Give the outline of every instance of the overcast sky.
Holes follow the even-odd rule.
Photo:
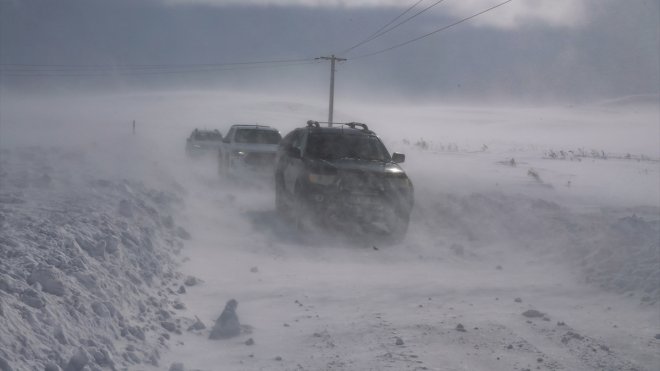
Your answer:
[[[0,63],[4,64],[1,83],[3,87],[27,89],[57,86],[79,87],[146,86],[195,88],[202,87],[299,90],[326,92],[329,66],[322,62],[291,66],[232,67],[222,71],[181,71],[126,73],[122,65],[166,65],[207,64],[315,58],[335,53],[350,60],[338,66],[337,89],[357,95],[381,94],[462,99],[489,99],[586,101],[640,94],[657,94],[660,83],[659,35],[660,1],[653,0],[516,0],[457,26],[384,53],[362,57],[429,33],[502,2],[504,0],[446,0],[389,33],[342,54],[347,49],[365,39],[417,1],[412,0],[79,0],[0,0]],[[119,66],[112,74],[84,71],[86,65]],[[46,72],[34,73],[34,68],[8,65],[59,65]],[[437,1],[426,0],[397,21],[403,20]],[[16,73],[16,68],[32,71]]]
[[[509,28],[516,27],[527,22],[540,22],[557,26],[576,26],[585,22],[587,9],[585,0],[523,0],[512,2],[505,7],[499,10],[496,16],[475,20],[475,24]],[[417,2],[416,0],[407,1],[403,0],[167,0],[172,4],[188,4],[193,3],[212,5],[220,7],[233,5],[254,6],[283,6],[329,8],[365,8],[373,10],[385,8],[404,10]],[[442,14],[455,16],[460,18],[472,15],[477,10],[486,9],[501,2],[494,0],[457,0],[448,1],[439,8],[433,7],[429,14]],[[427,0],[419,3],[418,11],[428,6],[434,4],[438,0]]]

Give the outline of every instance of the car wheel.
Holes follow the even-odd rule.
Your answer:
[[[299,232],[304,232],[309,230],[311,226],[311,214],[308,206],[305,200],[304,188],[301,182],[297,182],[294,189],[294,194],[292,198],[291,215],[292,220],[295,227]]]
[[[222,153],[220,153],[218,157],[218,174],[221,176],[223,176],[225,171],[224,170],[224,163]]]
[[[392,208],[388,214],[389,214],[386,220],[387,229],[386,234],[386,240],[391,243],[400,243],[405,237],[409,226],[410,218],[409,214],[396,209],[397,208]]]
[[[221,154],[219,160],[219,174],[224,177],[229,179],[232,175],[231,168],[230,160],[229,156]]]
[[[283,184],[283,179],[281,179],[281,176],[277,176],[275,182],[275,205],[277,213],[283,216],[288,216],[290,211],[287,203],[286,196]]]

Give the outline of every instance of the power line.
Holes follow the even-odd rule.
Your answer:
[[[382,36],[397,28],[413,19],[441,3],[446,0],[439,0],[434,3],[430,5],[411,16],[398,23],[393,26],[382,31],[378,32],[374,35],[355,45],[341,54],[345,54],[354,49],[369,42]],[[404,14],[408,12],[406,11]]]
[[[247,70],[286,67],[318,64],[319,62],[313,60],[309,60],[304,62],[280,63],[273,65],[248,65],[204,68],[190,69],[168,70],[125,70],[121,71],[105,70],[63,70],[59,71],[47,70],[15,70],[7,72],[0,70],[0,75],[8,77],[85,77],[110,76],[118,74],[129,76],[157,75],[170,74],[205,73],[212,73],[228,71]]]
[[[508,3],[514,0],[508,0],[503,2],[470,16],[436,30],[423,35],[401,43],[392,46],[378,51],[352,58],[350,59],[353,60],[360,59],[384,53],[391,50],[398,48],[417,41],[435,34],[446,30],[483,14],[491,11]]]
[[[420,3],[425,0],[418,0],[418,1],[394,18],[380,28],[369,36],[364,40],[341,52],[341,54],[345,54],[358,47],[371,40],[375,37],[382,31],[414,8]]]
[[[265,65],[277,65],[306,62],[314,62],[313,58],[306,58],[304,59],[290,59],[268,60],[239,62],[223,63],[191,64],[7,64],[0,64],[0,70],[15,72],[29,71],[42,72],[72,72],[79,71],[83,72],[88,71],[92,72],[107,71],[137,71],[184,70],[195,70],[204,68],[208,69],[228,67]]]
[[[187,73],[203,73],[229,71],[247,69],[298,66],[319,63],[315,59],[309,58],[299,59],[280,59],[224,63],[190,64],[118,64],[112,65],[104,64],[0,64],[0,75],[8,77],[28,77],[105,76],[118,74],[129,75],[149,75]],[[514,0],[507,0],[489,8],[436,30],[412,39],[375,52],[362,55],[351,59],[352,60],[360,59],[384,53],[420,40],[453,27],[509,3]],[[444,1],[440,0],[391,27],[386,28],[422,2],[419,0],[412,6],[377,31],[370,37],[348,49],[350,51],[370,41],[387,33],[418,16],[424,12]]]

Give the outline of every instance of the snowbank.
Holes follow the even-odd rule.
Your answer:
[[[463,254],[483,255],[497,249],[533,251],[551,259],[573,266],[586,282],[620,293],[625,293],[645,303],[654,304],[660,302],[660,266],[658,262],[660,254],[660,222],[656,208],[607,209],[591,212],[577,213],[560,204],[522,195],[508,195],[501,193],[475,193],[463,196],[438,192],[422,196],[427,201],[417,204],[416,219],[424,236],[443,236],[434,242],[453,251],[458,249]]]
[[[183,202],[175,192],[154,190],[137,181],[97,178],[84,152],[67,149],[46,149],[33,147],[2,151],[0,158],[0,305],[0,370],[66,370],[133,369],[134,365],[143,363],[158,365],[161,352],[166,349],[171,332],[179,332],[179,324],[174,307],[179,300],[177,290],[183,280],[177,272],[175,254],[182,248],[187,232],[174,224],[173,211]]]

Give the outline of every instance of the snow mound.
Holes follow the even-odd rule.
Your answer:
[[[562,205],[542,199],[521,195],[510,195],[499,193],[475,193],[463,196],[452,194],[437,193],[432,195],[417,195],[427,201],[416,204],[415,221],[420,224],[421,235],[441,236],[433,246],[446,246],[453,251],[460,245],[460,255],[477,256],[496,246],[539,252],[540,256],[563,261],[573,265],[585,281],[609,290],[636,297],[645,303],[654,304],[660,302],[660,288],[657,284],[660,280],[660,210],[654,207],[630,209],[602,209],[578,212]]]
[[[180,331],[173,305],[177,295],[172,288],[179,287],[183,278],[178,274],[175,256],[184,245],[176,233],[183,229],[174,225],[172,212],[182,202],[175,192],[151,190],[141,182],[81,176],[78,170],[86,167],[83,152],[55,149],[22,148],[10,151],[3,150],[0,159],[0,325],[3,331],[0,341],[0,365],[2,369],[29,370],[131,369],[142,363],[157,365],[161,351],[167,348],[169,333],[161,323],[172,322],[171,331]]]

